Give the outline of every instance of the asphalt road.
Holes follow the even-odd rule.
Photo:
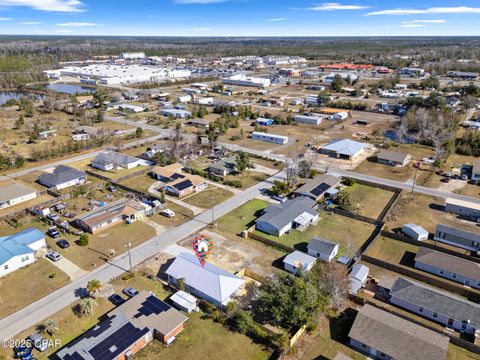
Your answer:
[[[129,269],[129,258],[127,252],[100,267],[88,273],[58,290],[18,311],[0,320],[0,339],[9,339],[26,329],[39,323],[62,309],[67,307],[77,300],[86,293],[85,289],[88,282],[93,279],[98,279],[102,283],[106,283],[119,276]],[[274,179],[283,179],[285,174],[281,172],[236,195],[211,209],[207,210],[185,223],[151,239],[136,247],[131,249],[132,266],[136,266],[180,240],[194,234],[212,222],[212,218],[217,219],[248,201],[260,195],[260,189],[272,187]],[[135,234],[126,234],[124,241],[127,242],[129,237]]]

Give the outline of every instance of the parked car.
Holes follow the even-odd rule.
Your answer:
[[[59,221],[60,219],[60,217],[58,215],[54,214],[48,214],[46,217],[47,219],[52,221],[55,222]]]
[[[173,211],[169,209],[165,209],[161,211],[160,214],[168,218],[172,218],[176,216],[175,215],[174,211]]]
[[[65,249],[69,247],[70,245],[68,241],[64,239],[62,239],[56,242],[56,243],[60,248]]]
[[[55,262],[59,261],[61,259],[61,255],[58,252],[54,251],[49,251],[48,253],[47,251],[46,257]]]
[[[60,235],[60,234],[57,230],[56,228],[50,228],[47,232],[46,234],[52,238],[54,239],[59,237]]]
[[[126,295],[130,297],[133,297],[139,293],[135,288],[126,288],[121,291]]]
[[[113,304],[117,306],[123,304],[125,301],[126,300],[119,295],[117,294],[112,294],[112,295],[108,297],[108,300],[113,303]]]
[[[452,175],[453,174],[449,172],[445,172],[444,175],[446,177],[451,177]]]
[[[416,162],[416,164],[415,162],[413,166],[416,168],[420,168],[421,166],[421,162]]]
[[[43,352],[47,350],[48,346],[48,340],[44,338],[39,334],[35,333],[31,335],[26,339],[33,345],[33,347],[36,349],[41,352]]]
[[[440,181],[444,183],[449,183],[450,182],[450,178],[446,177],[445,177],[440,180]]]
[[[32,355],[33,348],[30,343],[26,340],[25,344],[21,344],[13,348],[14,356],[16,358],[24,360],[32,360],[33,358],[33,353]]]
[[[278,202],[283,203],[288,200],[287,199],[285,196],[278,195],[274,195],[272,198],[275,200],[280,201]]]
[[[468,176],[464,174],[462,176],[461,174],[461,179],[465,181],[468,180]]]

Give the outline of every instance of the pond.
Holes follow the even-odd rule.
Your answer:
[[[20,92],[10,91],[6,91],[4,92],[0,92],[0,106],[5,104],[8,100],[13,99],[19,99],[24,97],[28,97],[28,98],[37,100],[42,99],[42,95],[30,93]]]
[[[94,93],[96,90],[96,88],[73,84],[51,83],[48,84],[44,86],[46,89],[62,93],[73,95],[85,93]]]

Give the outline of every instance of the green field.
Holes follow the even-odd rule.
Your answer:
[[[346,188],[350,195],[350,200],[354,211],[361,215],[376,219],[377,219],[394,194],[393,192],[370,186],[356,183],[353,185]]]
[[[177,336],[177,340],[170,346],[166,347],[160,342],[155,340],[135,355],[135,359],[151,359],[174,360],[180,359],[185,360],[195,359],[224,360],[230,359],[243,360],[259,360],[268,359],[270,355],[269,351],[254,343],[247,336],[237,333],[233,333],[220,324],[216,323],[209,319],[202,319],[202,315],[198,313],[191,313],[185,327],[184,331]]]

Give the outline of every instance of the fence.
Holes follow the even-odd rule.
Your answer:
[[[331,211],[336,214],[354,219],[359,221],[366,222],[370,224],[377,225],[378,221],[374,219],[358,214],[332,207],[333,208],[327,208],[327,211]]]
[[[385,207],[380,214],[377,219],[377,221],[384,221],[386,215],[388,214],[390,210],[395,204],[398,200],[402,192],[397,189],[394,194]]]
[[[291,252],[295,251],[295,249],[293,248],[283,244],[266,238],[260,235],[253,233],[252,232],[249,236],[253,239],[261,242],[270,246],[275,247],[290,253]]]
[[[480,294],[464,287],[456,284],[449,283],[441,279],[434,278],[426,274],[421,273],[407,268],[402,266],[393,264],[371,257],[367,255],[362,255],[361,258],[364,261],[377,266],[381,267],[394,272],[417,280],[421,282],[426,283],[445,290],[459,295],[467,298],[475,302],[480,302]]]
[[[306,330],[306,325],[303,325],[289,340],[289,345],[291,348]]]
[[[381,231],[381,235],[400,241],[418,246],[422,246],[425,247],[454,256],[467,260],[478,263],[480,264],[480,258],[461,253],[427,242],[423,241],[417,241],[413,239],[404,236],[396,233],[385,231]]]
[[[149,166],[147,167],[142,169],[138,171],[118,178],[114,179],[108,177],[104,175],[98,173],[91,170],[85,170],[85,173],[89,175],[100,179],[108,182],[117,183],[127,180],[131,178],[145,174],[149,172],[151,172],[154,167],[153,166]]]

